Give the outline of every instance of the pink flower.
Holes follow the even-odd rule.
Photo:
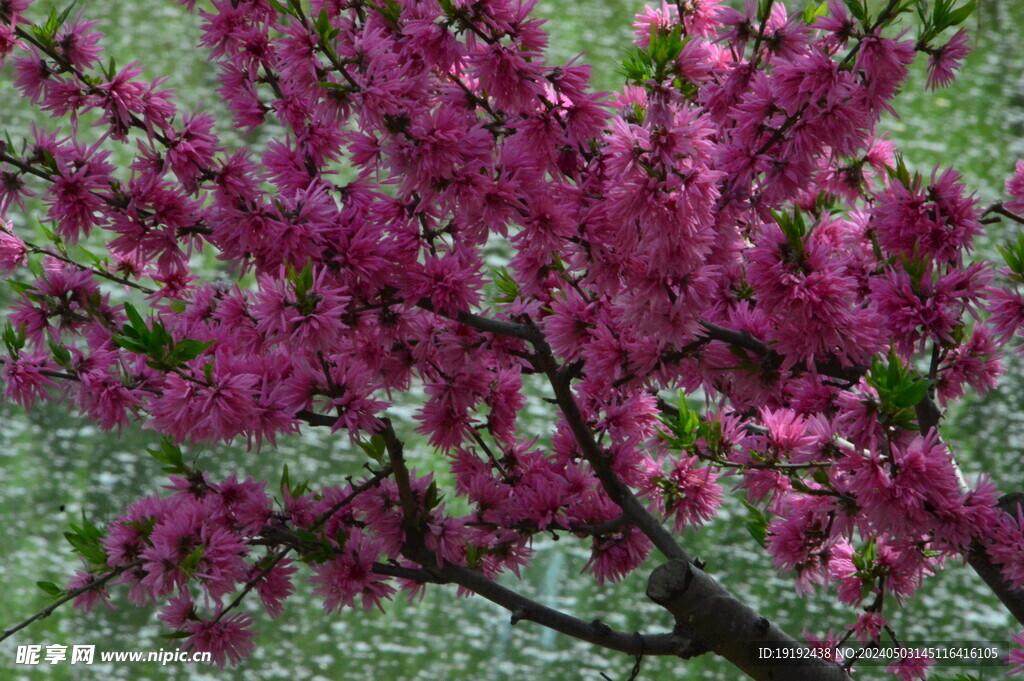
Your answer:
[[[620,581],[643,563],[652,547],[650,541],[638,528],[631,527],[610,536],[594,537],[591,556],[586,567],[592,571],[597,582],[602,585]]]
[[[470,60],[476,68],[476,74],[482,89],[486,90],[494,99],[497,107],[514,114],[527,114],[540,105],[539,96],[544,94],[541,69],[536,60],[528,62],[526,58],[538,56],[522,50],[519,45],[506,46],[498,42],[479,47],[477,53],[471,55]]]
[[[83,21],[80,14],[71,25],[66,25],[56,33],[56,42],[61,56],[69,63],[83,71],[89,70],[100,58],[102,51],[99,42],[104,37],[103,33],[90,30],[96,25],[97,21]]]
[[[994,286],[988,289],[988,301],[987,306],[991,316],[987,321],[992,327],[996,342],[1003,344],[1007,344],[1017,335],[1024,331],[1024,295],[1015,287],[1011,289],[999,288]],[[1018,347],[1018,352],[1024,352],[1024,346]]]
[[[283,611],[283,601],[292,594],[295,590],[291,580],[292,575],[296,573],[297,569],[291,565],[291,561],[285,559],[280,562],[268,573],[259,578],[256,584],[256,590],[268,614],[273,618],[280,616]],[[263,573],[263,569],[258,564],[251,567],[250,577],[246,581],[250,581]]]
[[[239,482],[233,474],[220,483],[210,485],[216,495],[215,499],[221,506],[220,511],[228,522],[242,534],[257,534],[270,517],[272,503],[265,490],[266,482],[257,482],[249,478]]]
[[[252,641],[253,633],[250,629],[253,622],[252,616],[239,614],[210,620],[200,620],[188,623],[185,628],[191,632],[187,647],[197,652],[209,652],[213,662],[222,668],[228,663],[236,664],[251,653],[254,646]]]
[[[148,574],[141,582],[158,598],[175,588],[183,590],[190,579],[197,579],[215,601],[234,590],[237,583],[245,579],[246,569],[241,557],[246,554],[247,549],[240,536],[217,525],[209,502],[188,496],[165,518],[156,524],[149,538],[150,548],[145,549],[139,556],[146,561],[144,566]]]
[[[676,7],[663,1],[660,8],[656,8],[646,5],[642,13],[636,14],[632,25],[636,36],[632,42],[642,49],[649,47],[651,34],[667,34],[678,21],[678,12]]]
[[[722,489],[716,481],[718,475],[710,465],[702,468],[697,466],[699,459],[695,457],[683,457],[671,462],[671,468],[663,478],[665,487],[663,491],[666,515],[675,516],[674,527],[676,532],[681,532],[687,527],[698,527],[712,519],[722,501]]]
[[[987,326],[977,325],[967,342],[950,350],[940,366],[939,380],[937,385],[940,402],[944,405],[950,400],[960,398],[964,393],[963,385],[968,385],[983,395],[996,386],[998,378],[1002,372],[1001,353]]]
[[[46,374],[58,369],[52,362],[48,352],[35,352],[9,358],[0,366],[0,380],[5,383],[3,396],[26,408],[31,407],[36,401],[48,398],[47,388],[56,387],[57,383]]]
[[[858,615],[856,624],[849,626],[861,643],[870,643],[878,640],[883,627],[887,625],[887,620],[881,613],[875,612],[868,612]]]
[[[954,80],[955,72],[971,50],[968,33],[965,29],[960,29],[946,44],[933,50],[930,54],[928,69],[927,87],[933,90],[947,86]]]
[[[1013,201],[1006,202],[1005,207],[1011,211],[1020,212],[1024,211],[1024,160],[1016,161],[1014,173],[1005,181],[1005,187],[1006,193],[1013,197]]]
[[[89,588],[98,579],[99,575],[79,569],[75,574],[74,579],[67,584],[66,589],[71,591],[86,587],[90,589],[75,598],[73,606],[87,613],[98,603],[103,603],[113,611],[114,607],[110,602],[110,595],[105,588]]]
[[[102,429],[110,430],[116,427],[120,429],[129,423],[129,415],[137,410],[141,403],[139,396],[123,384],[123,379],[119,376],[110,375],[105,372],[89,372],[80,375],[80,381],[78,393],[78,400],[81,407],[89,417],[99,424]]]
[[[198,619],[196,615],[195,608],[191,597],[187,591],[184,591],[178,595],[170,598],[158,617],[165,624],[173,630],[183,630],[190,620],[194,620]]]
[[[999,514],[993,524],[989,529],[985,538],[986,550],[993,562],[1001,566],[1002,576],[1015,588],[1021,588],[1024,584],[1024,528],[1024,516],[1019,506],[1014,514]]]
[[[1010,651],[1008,655],[1008,663],[1011,665],[1017,665],[1007,674],[1019,674],[1024,673],[1024,632],[1012,636],[1013,641],[1018,647]]]
[[[919,654],[915,653],[893,663],[886,667],[886,672],[895,674],[900,681],[913,681],[927,678],[929,670],[935,665],[935,661],[922,653]]]
[[[336,555],[328,561],[313,567],[314,576],[309,579],[311,583],[319,585],[313,593],[324,598],[324,611],[330,613],[345,607],[354,607],[358,598],[361,602],[365,611],[377,607],[383,612],[382,601],[390,598],[395,590],[385,579],[373,572],[373,564],[380,551],[380,546],[366,535],[354,529]]]
[[[0,219],[0,274],[8,275],[17,267],[25,263],[28,251],[23,241],[14,235],[11,223]]]
[[[100,223],[106,205],[101,198],[101,192],[109,187],[113,179],[114,166],[107,161],[111,152],[99,149],[99,142],[87,149],[77,142],[60,147],[56,156],[58,174],[51,185],[46,203],[49,207],[47,218],[57,223],[57,232],[71,243],[76,243],[81,236],[88,236],[92,228]]]
[[[171,140],[166,155],[167,163],[189,193],[195,192],[198,187],[198,180],[213,164],[214,154],[221,150],[213,131],[214,121],[213,117],[205,113],[196,113],[184,118],[181,128]]]

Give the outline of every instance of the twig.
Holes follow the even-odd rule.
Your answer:
[[[584,455],[607,494],[622,510],[625,515],[651,540],[654,545],[666,558],[690,561],[686,553],[670,533],[643,505],[613,470],[605,453],[597,443],[581,412],[573,394],[570,383],[560,372],[560,368],[549,346],[539,331],[535,330],[540,339],[534,342],[537,353],[538,366],[547,376],[554,392],[556,401]]]
[[[36,621],[47,617],[63,604],[93,590],[100,588],[114,578],[125,572],[136,568],[142,565],[143,561],[139,560],[129,565],[119,567],[86,585],[70,591],[46,608],[4,632],[0,637],[0,642]]]

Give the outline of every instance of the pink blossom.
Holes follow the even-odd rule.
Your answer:
[[[197,652],[209,652],[213,662],[222,668],[228,663],[235,664],[249,656],[254,646],[252,641],[253,633],[250,628],[253,622],[252,616],[238,614],[221,617],[218,610],[219,619],[199,620],[187,624],[186,628],[191,634],[188,640],[188,647]]]
[[[893,663],[886,667],[886,672],[895,674],[899,681],[913,681],[927,678],[929,670],[935,665],[935,661],[923,653],[915,653]]]
[[[637,528],[631,527],[611,536],[595,537],[590,558],[586,567],[592,571],[597,582],[602,585],[607,583],[620,581],[643,562],[651,548],[650,540]]]
[[[968,44],[969,38],[965,29],[959,29],[946,44],[936,48],[930,55],[929,59],[927,84],[930,89],[936,89],[948,86],[955,77],[955,72],[972,49]]]
[[[56,387],[57,383],[47,374],[56,371],[57,367],[53,365],[48,353],[34,352],[16,357],[9,357],[0,367],[0,379],[4,384],[4,397],[11,400],[25,408],[29,408],[37,401],[48,397],[47,389]]]
[[[66,590],[73,591],[79,589],[89,589],[74,599],[74,607],[88,613],[98,603],[102,603],[113,611],[114,607],[110,602],[109,592],[103,588],[90,588],[97,581],[98,575],[88,571],[77,570],[72,580],[67,585]]]
[[[23,241],[14,234],[10,222],[0,221],[0,274],[9,274],[16,268],[25,263],[28,251]]]
[[[324,610],[329,613],[336,611],[343,607],[354,607],[358,598],[361,602],[364,611],[376,607],[383,611],[382,601],[389,599],[395,590],[386,580],[373,572],[372,565],[379,552],[379,547],[368,537],[358,530],[354,530],[334,557],[325,563],[313,567],[314,575],[309,582],[318,585],[313,594],[324,598]]]
[[[861,643],[869,643],[878,641],[882,630],[888,623],[886,619],[881,613],[875,612],[868,612],[858,615],[856,624],[849,626]]]
[[[304,564],[327,613],[354,606],[382,609],[398,587],[419,595],[424,585],[375,572],[464,567],[491,579],[529,565],[540,533],[590,542],[587,569],[600,584],[621,580],[644,565],[652,540],[622,515],[627,488],[677,532],[708,522],[720,511],[727,476],[770,516],[767,551],[803,594],[820,585],[863,612],[849,630],[861,640],[875,640],[887,624],[870,597],[908,598],[945,561],[981,543],[1012,586],[1024,585],[1024,520],[996,508],[997,489],[985,475],[968,488],[936,428],[918,433],[911,406],[892,414],[894,398],[866,368],[891,351],[941,405],[994,388],[1004,347],[1020,339],[1024,310],[1016,274],[987,263],[964,265],[984,225],[978,202],[952,168],[914,176],[875,127],[906,81],[916,51],[929,53],[928,87],[945,86],[968,52],[964,30],[940,47],[916,40],[883,15],[858,20],[841,0],[810,22],[780,1],[726,8],[720,0],[662,2],[636,17],[636,44],[644,50],[677,29],[684,37],[677,56],[611,97],[592,90],[592,71],[578,60],[550,63],[534,0],[367,3],[317,0],[305,4],[212,0],[200,13],[202,44],[218,68],[219,92],[239,132],[262,151],[226,149],[213,113],[181,115],[165,78],[145,79],[140,64],[100,69],[100,34],[80,16],[55,29],[52,54],[18,43],[17,28],[36,34],[24,0],[0,0],[0,59],[22,47],[10,77],[28,104],[71,128],[34,129],[25,145],[0,143],[0,212],[39,192],[57,237],[40,270],[6,220],[0,228],[0,274],[24,276],[7,317],[4,397],[26,406],[60,398],[107,430],[141,420],[185,447],[162,497],[145,497],[109,522],[95,560],[71,579],[75,587],[94,583],[104,560],[134,603],[160,602],[160,619],[223,666],[251,652],[251,618],[224,611],[233,592],[257,596],[270,617],[280,616]],[[191,445],[243,438],[258,449],[310,424],[348,432],[351,453],[393,463],[391,474],[329,487],[283,485],[279,510],[271,498],[277,482],[205,474]],[[401,471],[390,435],[381,451],[385,411],[397,421],[413,397],[415,429],[449,466],[427,475]],[[711,415],[668,438],[664,398],[676,391],[702,396]],[[1008,182],[1004,212],[1024,209],[1024,161]],[[125,295],[148,306],[146,331],[125,323]],[[900,678],[920,677],[927,662],[914,658],[891,667]],[[539,382],[554,386],[547,402],[530,403]],[[197,266],[224,264],[215,280],[201,280]],[[79,122],[96,119],[100,128],[87,144]],[[107,596],[99,589],[77,599],[87,609]],[[110,150],[124,142],[125,162],[114,166]]]
[[[189,622],[197,619],[196,615],[195,606],[189,593],[186,591],[170,598],[158,617],[166,625],[174,630],[183,630]]]
[[[991,314],[988,322],[992,327],[996,342],[1007,344],[1024,329],[1024,295],[1015,287],[1010,289],[997,287],[991,287],[988,291],[988,308]],[[1023,346],[1018,346],[1018,352],[1022,352]]]
[[[722,501],[722,490],[717,482],[718,474],[709,466],[701,468],[696,465],[698,461],[697,457],[682,457],[672,463],[669,471],[664,477],[666,487],[663,493],[666,515],[675,516],[674,525],[676,532],[682,532],[685,527],[699,527],[713,518]]]
[[[283,602],[295,591],[290,577],[298,571],[286,558],[268,572],[258,564],[251,569],[251,575],[246,581],[258,578],[256,585],[257,592],[268,614],[273,618],[279,617],[283,611]]]
[[[1006,203],[1005,207],[1011,211],[1020,212],[1024,211],[1024,160],[1020,160],[1016,162],[1014,171],[1012,175],[1006,179],[1005,184],[1006,193],[1013,197],[1013,200]]]
[[[1010,651],[1008,655],[1008,663],[1012,665],[1017,665],[1008,673],[1013,674],[1019,674],[1024,672],[1024,632],[1013,635],[1012,638],[1017,647]]]

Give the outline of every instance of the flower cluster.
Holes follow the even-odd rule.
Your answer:
[[[280,614],[302,561],[326,610],[382,608],[396,591],[469,573],[486,580],[527,564],[538,533],[573,534],[591,547],[588,568],[600,583],[621,580],[666,541],[651,525],[670,520],[676,533],[714,520],[730,477],[746,494],[765,547],[781,570],[795,572],[799,592],[829,583],[846,605],[863,608],[852,630],[870,640],[885,628],[885,595],[904,601],[944,561],[981,542],[1014,585],[1022,583],[1020,522],[996,508],[994,484],[965,482],[938,430],[941,404],[996,386],[1002,350],[1024,332],[1024,240],[1002,268],[965,259],[986,221],[955,169],[914,176],[875,127],[904,83],[917,52],[928,54],[929,87],[945,86],[967,53],[962,12],[939,2],[916,41],[897,31],[897,2],[872,14],[863,2],[830,2],[818,11],[788,14],[782,2],[747,2],[743,11],[709,0],[664,3],[637,16],[635,49],[623,63],[627,86],[612,95],[591,90],[589,66],[546,61],[547,40],[531,0],[340,2],[214,1],[200,9],[203,37],[235,128],[269,130],[265,147],[228,149],[211,113],[179,111],[167,79],[146,80],[139,64],[103,67],[102,35],[85,19],[30,25],[27,0],[0,0],[0,60],[10,60],[19,93],[52,119],[19,148],[0,142],[0,209],[6,216],[36,200],[54,229],[52,249],[30,245],[7,220],[0,225],[0,271],[16,285],[4,335],[3,395],[23,406],[64,397],[106,430],[140,420],[169,439],[161,458],[175,470],[170,495],[139,500],[111,524],[72,585],[84,608],[104,599],[96,584],[113,570],[135,603],[165,602],[160,619],[220,663],[239,661],[252,647],[249,616],[230,612],[252,590],[272,617]],[[362,485],[312,491],[284,484],[278,504],[253,480],[212,482],[173,455],[181,443],[243,439],[258,447],[308,426],[342,430],[380,466]],[[390,418],[408,393],[422,396],[414,427],[450,466],[452,488],[408,470]],[[536,378],[557,410],[551,435],[528,432],[519,416],[535,396]],[[705,418],[666,400],[675,391],[700,394],[712,408]],[[234,283],[202,277],[200,252],[228,264]],[[1024,210],[1024,165],[1018,165],[1003,212]],[[899,678],[915,678],[927,664],[915,659],[891,668]],[[123,169],[110,160],[116,144],[133,158]]]

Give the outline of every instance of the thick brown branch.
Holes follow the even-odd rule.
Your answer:
[[[967,555],[968,562],[975,571],[985,582],[1019,623],[1024,624],[1024,589],[1013,588],[1003,576],[1000,566],[993,562],[981,542],[975,541],[972,545]],[[1015,518],[1017,517],[1018,507],[1024,505],[1024,494],[1016,493],[1006,495],[999,500],[998,507]]]
[[[433,567],[417,570],[394,565],[374,564],[374,571],[389,576],[441,584],[456,584],[512,612],[512,623],[531,621],[574,638],[605,648],[633,655],[668,655],[689,658],[701,652],[686,637],[673,633],[642,635],[614,630],[598,620],[588,622],[536,602],[495,582],[476,570],[448,564],[439,569]],[[436,556],[424,555],[417,559],[426,565],[436,565]]]
[[[705,573],[686,561],[674,560],[657,568],[651,575],[646,593],[652,600],[667,609],[675,618],[678,624],[709,650],[727,659],[752,678],[759,681],[851,681],[849,676],[839,665],[812,657],[791,659],[781,664],[777,661],[773,664],[759,655],[759,647],[795,649],[806,647],[783,632],[769,621],[737,599]]]

